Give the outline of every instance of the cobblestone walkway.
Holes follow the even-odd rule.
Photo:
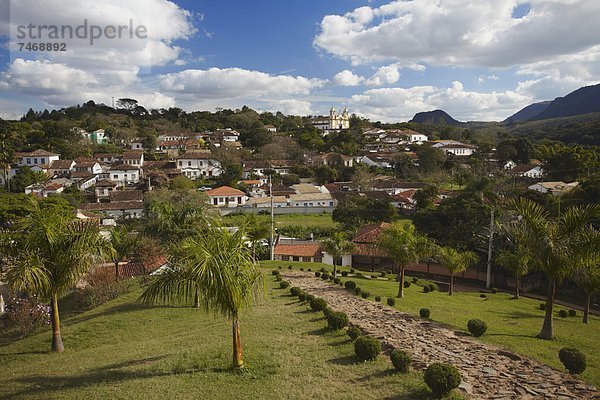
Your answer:
[[[332,309],[346,312],[351,323],[358,326],[366,333],[378,338],[385,347],[404,349],[412,355],[414,368],[419,370],[434,362],[443,362],[453,364],[460,370],[463,381],[460,388],[469,398],[478,399],[600,399],[600,392],[594,387],[568,374],[557,371],[548,366],[497,347],[480,342],[435,323],[417,318],[382,304],[362,299],[339,286],[328,283],[304,273],[286,271],[281,274],[294,285],[318,297],[324,298]]]

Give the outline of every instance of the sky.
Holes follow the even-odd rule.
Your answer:
[[[416,112],[443,109],[460,121],[501,121],[525,106],[538,101],[551,100],[584,86],[600,82],[600,0],[414,0],[410,1],[360,0],[218,0],[102,0],[0,0],[0,118],[18,118],[28,110],[57,109],[92,100],[110,105],[113,98],[134,98],[147,108],[181,107],[187,111],[250,107],[260,111],[277,111],[298,115],[325,115],[332,106],[376,121],[397,122],[410,120]],[[113,38],[105,36],[95,39],[50,38],[47,30],[41,40],[32,35],[19,36],[19,26],[81,26],[85,20],[110,34],[109,26],[144,26],[145,36]],[[19,49],[19,43],[51,42],[65,43],[66,51],[30,51]]]

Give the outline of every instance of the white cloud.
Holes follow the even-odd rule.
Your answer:
[[[600,25],[597,21],[600,10],[600,2],[587,0],[531,0],[531,10],[527,16],[519,19],[512,18],[513,9],[523,0],[499,0],[492,2],[465,0],[416,0],[412,1],[394,1],[377,8],[362,7],[343,15],[327,15],[320,22],[320,31],[314,40],[314,45],[336,56],[358,63],[392,60],[406,64],[422,62],[440,66],[460,66],[471,65],[497,67],[504,67],[535,62],[557,56],[580,52],[600,43]]]
[[[366,81],[366,85],[371,86],[381,86],[396,83],[400,78],[400,67],[396,64],[391,64],[391,65],[380,67],[376,73],[370,78]]]
[[[364,78],[360,76],[355,74],[349,70],[343,70],[335,75],[333,78],[333,83],[340,86],[358,86],[363,82]]]
[[[312,108],[311,102],[303,100],[289,99],[279,100],[268,104],[268,109],[272,111],[276,110],[288,115],[309,115],[313,113]]]

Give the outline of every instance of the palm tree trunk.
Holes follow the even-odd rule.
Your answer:
[[[336,258],[334,256],[333,261],[333,277],[335,278],[337,274],[336,262]]]
[[[117,281],[119,277],[119,260],[117,260],[119,259],[115,260],[115,281]]]
[[[583,323],[588,324],[589,322],[589,312],[591,299],[591,295],[590,291],[586,291],[586,295],[584,307],[583,322]]]
[[[397,297],[399,298],[403,298],[404,281],[405,275],[405,270],[404,266],[399,266],[398,281],[399,279],[399,288]]]
[[[52,302],[51,309],[52,314],[51,318],[53,335],[52,340],[52,352],[64,352],[64,347],[60,330],[60,318],[58,304],[58,296],[55,292],[51,297]]]
[[[449,295],[452,295],[454,290],[454,273],[451,273],[450,278]]]
[[[516,279],[515,288],[515,299],[519,299],[520,297],[520,278],[518,275],[514,278]]]
[[[239,321],[237,315],[234,315],[232,324],[233,338],[233,368],[242,368],[243,366],[242,344],[241,343],[240,328]]]
[[[548,289],[545,311],[545,317],[542,329],[538,336],[539,338],[549,340],[554,338],[553,331],[553,306],[555,294],[556,280],[555,278],[551,278],[549,282]]]
[[[200,307],[199,300],[199,294],[197,286],[195,289],[194,300],[194,308],[198,308]]]

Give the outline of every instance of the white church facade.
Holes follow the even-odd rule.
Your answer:
[[[350,128],[349,114],[347,108],[339,115],[333,106],[330,111],[329,116],[320,116],[315,118],[312,123],[318,130],[323,131],[334,131],[348,129]]]

